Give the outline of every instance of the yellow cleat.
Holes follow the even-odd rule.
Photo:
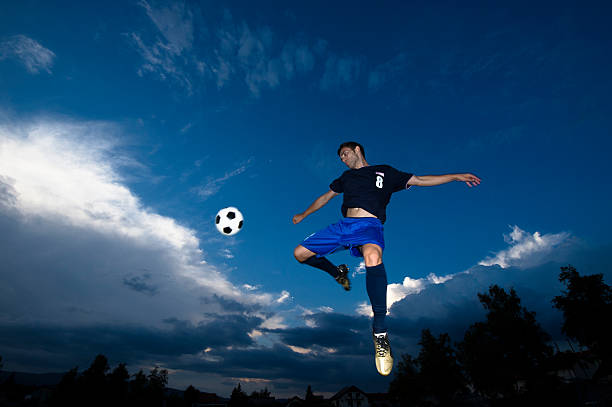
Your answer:
[[[373,337],[375,349],[375,362],[378,373],[384,376],[390,375],[393,365],[393,358],[389,342],[387,332],[383,335],[378,335],[374,334]]]

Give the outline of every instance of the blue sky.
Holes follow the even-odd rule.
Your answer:
[[[604,2],[586,7],[574,2],[504,3],[473,2],[461,8],[450,2],[387,2],[384,6],[350,2],[283,3],[140,1],[93,5],[80,2],[14,2],[0,7],[0,242],[2,287],[0,291],[0,350],[6,369],[47,372],[87,366],[100,351],[114,363],[126,362],[131,371],[158,365],[170,370],[170,387],[194,386],[226,396],[239,380],[249,392],[267,386],[277,396],[302,394],[309,383],[316,392],[330,394],[351,383],[371,392],[386,391],[390,378],[379,377],[373,366],[365,278],[358,259],[338,253],[330,260],[350,264],[354,289],[347,294],[324,273],[296,263],[291,251],[307,235],[339,219],[341,196],[297,226],[290,223],[346,169],[335,154],[339,143],[353,139],[363,144],[370,164],[387,164],[418,175],[473,172],[483,180],[476,189],[457,183],[434,187],[415,187],[394,195],[387,210],[385,263],[389,282],[391,342],[397,355],[416,352],[420,330],[427,327],[461,341],[464,328],[483,316],[476,294],[494,283],[514,288],[558,341],[560,316],[549,303],[559,293],[558,268],[570,262],[582,273],[603,273],[610,284],[609,152],[612,142],[609,7]],[[244,230],[229,239],[217,233],[213,224],[216,211],[232,204],[246,216]]]

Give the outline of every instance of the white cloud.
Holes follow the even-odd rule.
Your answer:
[[[179,56],[184,50],[192,49],[193,39],[193,17],[191,11],[185,7],[185,3],[177,2],[173,3],[170,7],[165,7],[155,8],[151,7],[147,1],[143,0],[138,3],[146,10],[147,14],[162,34],[166,40],[169,52]]]
[[[365,262],[363,261],[361,261],[355,270],[352,274],[352,276],[353,278],[357,276],[357,275],[364,274],[366,273],[366,269]]]
[[[275,315],[271,317],[264,320],[264,322],[259,326],[263,329],[286,329],[287,325],[284,323],[284,319],[279,315]]]
[[[409,277],[405,277],[402,284],[389,284],[387,288],[387,304],[388,308],[408,295],[420,293],[425,287],[431,284],[441,284],[453,278],[454,274],[441,277],[431,273],[427,277],[419,279],[412,279]]]
[[[290,345],[286,345],[294,352],[300,354],[309,354],[313,352],[313,350],[296,346]]]
[[[209,178],[204,185],[194,189],[194,190],[201,198],[206,199],[216,194],[227,180],[243,173],[248,169],[255,159],[252,157],[242,163],[235,169],[229,172],[227,172],[222,176],[218,178]]]
[[[570,234],[566,232],[542,235],[538,232],[528,234],[517,226],[513,226],[510,234],[504,236],[504,241],[511,246],[507,249],[503,250],[477,263],[482,266],[488,266],[497,265],[503,268],[513,267],[522,268],[530,268],[535,267],[549,260],[554,249],[570,239]],[[410,295],[418,294],[431,285],[443,284],[457,276],[464,273],[469,273],[468,270],[441,276],[430,273],[426,278],[414,279],[406,276],[401,284],[397,283],[387,284],[387,306],[389,310],[396,303]],[[369,303],[359,303],[355,312],[361,315],[371,316],[372,312]]]
[[[253,339],[258,338],[263,336],[263,333],[261,331],[254,329],[252,331],[248,333],[249,337],[251,337]]]
[[[27,129],[25,137],[14,137],[9,129],[2,128],[0,173],[13,181],[13,186],[17,192],[18,208],[22,213],[57,217],[69,222],[73,225],[137,239],[146,237],[174,249],[182,250],[197,257],[200,252],[193,232],[175,223],[172,219],[161,216],[143,207],[138,198],[121,184],[122,180],[108,159],[110,151],[117,145],[111,138],[94,140],[94,135],[102,135],[107,132],[114,132],[112,126],[100,123],[67,124],[53,123],[43,123]],[[77,140],[72,134],[86,134],[85,139]]]
[[[441,284],[453,278],[455,275],[449,275],[440,277],[432,273],[430,273],[427,277],[419,279],[413,279],[406,276],[401,284],[393,283],[387,285],[387,307],[389,311],[393,305],[409,295],[418,294],[428,286],[432,284]],[[360,303],[357,308],[357,314],[368,316],[373,316],[370,304],[366,303]]]
[[[123,182],[118,168],[126,159],[116,159],[120,154],[116,127],[108,123],[38,120],[26,125],[0,126],[0,219],[3,223],[3,233],[11,235],[12,249],[5,245],[2,255],[7,266],[3,272],[3,287],[0,302],[4,317],[67,321],[121,321],[143,323],[159,323],[163,318],[176,317],[196,322],[202,319],[201,297],[216,295],[246,304],[271,304],[275,301],[270,294],[250,294],[233,285],[214,267],[205,263],[195,231],[146,207]],[[36,280],[42,288],[33,293],[30,282]],[[208,310],[223,309],[216,303],[207,305]]]
[[[235,25],[230,22],[217,31],[219,46],[216,51],[218,65],[210,68],[216,75],[218,87],[222,87],[229,78],[230,74],[239,73],[244,76],[244,80],[252,95],[258,97],[264,88],[276,88],[280,83],[281,77],[292,77],[293,69],[293,63],[288,63],[289,60],[286,49],[276,55],[274,35],[268,26],[254,29],[244,22],[239,25]]]
[[[563,232],[556,234],[547,234],[542,236],[538,231],[530,235],[516,226],[511,226],[512,232],[504,237],[505,242],[509,244],[510,247],[480,261],[479,265],[489,266],[492,265],[498,265],[503,268],[511,267],[511,266],[520,268],[529,267],[533,267],[543,262],[547,255],[557,246],[567,240],[570,236],[568,232]]]
[[[193,85],[188,75],[184,73],[183,69],[179,65],[179,61],[167,45],[160,41],[153,45],[149,45],[145,44],[140,35],[135,33],[126,35],[134,44],[141,55],[145,62],[138,70],[137,72],[140,77],[144,77],[146,73],[156,73],[161,80],[165,80],[169,77],[174,79],[178,83],[191,94]]]
[[[359,303],[356,310],[357,314],[372,317],[373,315],[372,308],[371,310],[371,305],[366,302],[363,302]]]
[[[306,326],[310,328],[317,328],[318,326],[315,320],[311,318],[306,318],[304,321]]]
[[[147,73],[156,73],[162,81],[171,78],[181,85],[191,95],[193,88],[192,80],[185,70],[185,54],[192,50],[194,34],[193,16],[191,12],[183,3],[177,2],[168,7],[152,7],[147,1],[143,0],[138,4],[145,9],[147,14],[163,38],[157,37],[155,41],[147,43],[142,39],[142,35],[137,33],[130,33],[126,35],[136,47],[145,62],[137,71],[138,75],[142,77]]]
[[[350,87],[361,77],[364,66],[363,58],[350,56],[339,57],[329,53],[327,40],[319,39],[310,41],[297,37],[280,40],[270,27],[249,25],[246,21],[236,22],[227,9],[221,21],[212,21],[206,26],[201,26],[203,17],[194,16],[188,3],[177,2],[169,6],[157,6],[146,0],[141,0],[139,4],[153,23],[156,32],[151,36],[144,32],[133,32],[125,34],[144,60],[137,72],[140,78],[152,73],[162,80],[173,79],[191,94],[204,82],[212,81],[218,90],[235,80],[242,81],[252,96],[258,98],[264,90],[277,88],[283,82],[312,72],[318,60],[322,60],[328,55],[319,85],[321,90]],[[405,58],[401,55],[371,74],[369,88],[382,86],[388,72],[399,69],[392,64]],[[205,35],[207,42],[205,47],[197,46],[196,39],[198,30],[211,35]]]
[[[235,257],[234,256],[232,252],[228,249],[222,249],[220,255],[221,253],[221,256],[227,259],[231,259]]]
[[[199,27],[188,5],[180,2],[168,7],[158,7],[145,0],[141,0],[140,4],[156,28],[154,39],[143,40],[147,33],[130,33],[126,35],[141,55],[144,61],[137,71],[140,77],[153,73],[163,80],[171,78],[179,82],[190,94],[198,84],[198,80],[212,80],[219,90],[232,80],[240,80],[245,84],[252,96],[259,97],[264,89],[273,89],[279,86],[282,80],[290,80],[297,74],[304,74],[311,71],[315,64],[315,56],[307,42],[290,39],[283,41],[278,39],[268,26],[252,26],[244,22],[235,22],[227,9],[221,22],[211,22],[210,26]],[[202,31],[213,33],[205,47],[194,47],[195,32],[198,28]]]
[[[36,74],[43,70],[50,74],[55,56],[53,52],[46,48],[36,41],[23,35],[15,35],[0,43],[0,60],[8,58],[14,58],[19,60],[31,74]]]
[[[289,298],[290,300],[290,294],[288,291],[284,290],[281,293],[280,297],[275,301],[278,303],[285,303]]]

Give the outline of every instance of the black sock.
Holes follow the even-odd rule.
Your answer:
[[[305,260],[303,263],[308,265],[322,270],[326,272],[335,278],[338,277],[339,273],[336,266],[332,264],[329,260],[324,257],[318,257],[314,255]]]
[[[374,333],[383,333],[387,331],[385,323],[385,320],[387,309],[386,303],[387,299],[387,282],[386,271],[383,263],[379,264],[380,265],[370,267],[366,266],[366,287],[374,315],[373,322],[373,327]]]

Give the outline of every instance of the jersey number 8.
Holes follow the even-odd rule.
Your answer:
[[[376,187],[379,188],[383,188],[383,177],[379,175],[378,175],[376,179]]]

